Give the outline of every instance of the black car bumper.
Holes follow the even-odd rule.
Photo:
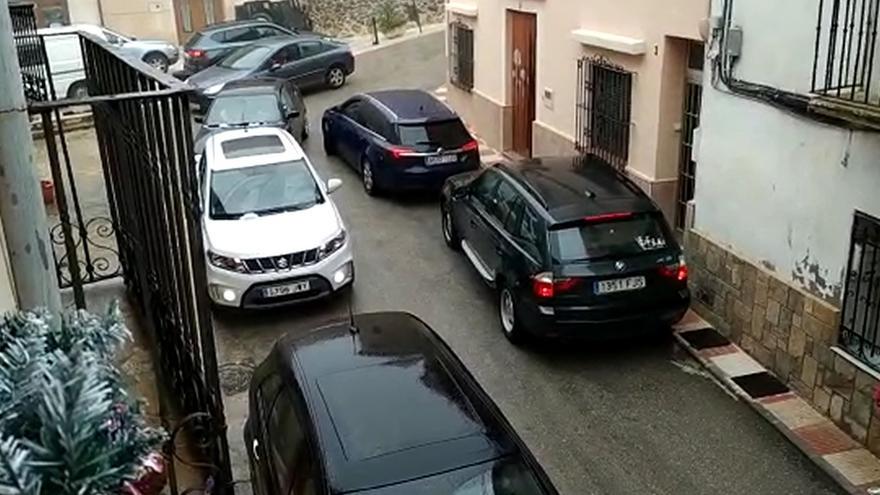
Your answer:
[[[479,169],[479,160],[470,160],[450,166],[429,167],[423,166],[416,166],[403,169],[395,169],[393,163],[377,173],[377,184],[383,189],[400,191],[419,190],[439,191],[449,177],[465,172],[473,171]]]
[[[553,338],[569,338],[591,340],[611,340],[633,338],[651,335],[678,322],[686,313],[690,305],[690,292],[686,289],[682,289],[669,300],[647,305],[636,304],[594,307],[557,307],[528,304],[521,305],[518,316],[528,332],[539,336]]]

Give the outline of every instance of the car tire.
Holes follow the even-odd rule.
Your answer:
[[[455,228],[450,208],[447,200],[443,200],[440,207],[441,213],[441,223],[444,240],[448,247],[455,251],[459,251],[461,247],[461,240]]]
[[[502,332],[509,341],[516,346],[523,346],[527,341],[527,335],[521,324],[517,315],[516,302],[516,298],[510,286],[502,282],[498,294],[499,315]]]
[[[89,96],[88,91],[87,85],[85,81],[77,81],[69,86],[67,93],[67,97],[73,99],[81,99],[85,98]]]
[[[346,73],[343,67],[339,65],[334,65],[329,68],[325,76],[325,81],[328,87],[332,89],[339,89],[345,84],[346,80]]]
[[[330,138],[325,129],[323,136],[323,145],[326,156],[332,156],[336,155],[337,150],[335,145]]]
[[[169,67],[169,61],[167,57],[163,54],[154,52],[146,55],[143,59],[143,61],[152,67],[162,72],[167,72]]]
[[[374,167],[367,157],[361,159],[361,175],[363,188],[367,195],[372,196],[377,196],[379,192],[379,189],[375,181]]]

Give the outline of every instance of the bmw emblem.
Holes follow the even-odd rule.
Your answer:
[[[615,262],[615,267],[618,271],[622,271],[626,269],[626,264],[622,261],[619,261]]]
[[[288,266],[288,262],[286,258],[279,258],[276,263],[278,267],[282,269],[286,269]]]

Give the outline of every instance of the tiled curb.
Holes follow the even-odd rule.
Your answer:
[[[674,335],[679,344],[708,370],[736,396],[748,404],[775,427],[810,459],[850,494],[880,494],[880,460],[775,378],[772,374],[740,348],[718,333],[711,325],[691,310],[682,321],[676,325]]]

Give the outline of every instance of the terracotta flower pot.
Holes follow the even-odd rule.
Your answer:
[[[55,200],[55,186],[51,180],[44,179],[40,181],[41,188],[43,200],[45,205],[50,205],[54,204]]]

